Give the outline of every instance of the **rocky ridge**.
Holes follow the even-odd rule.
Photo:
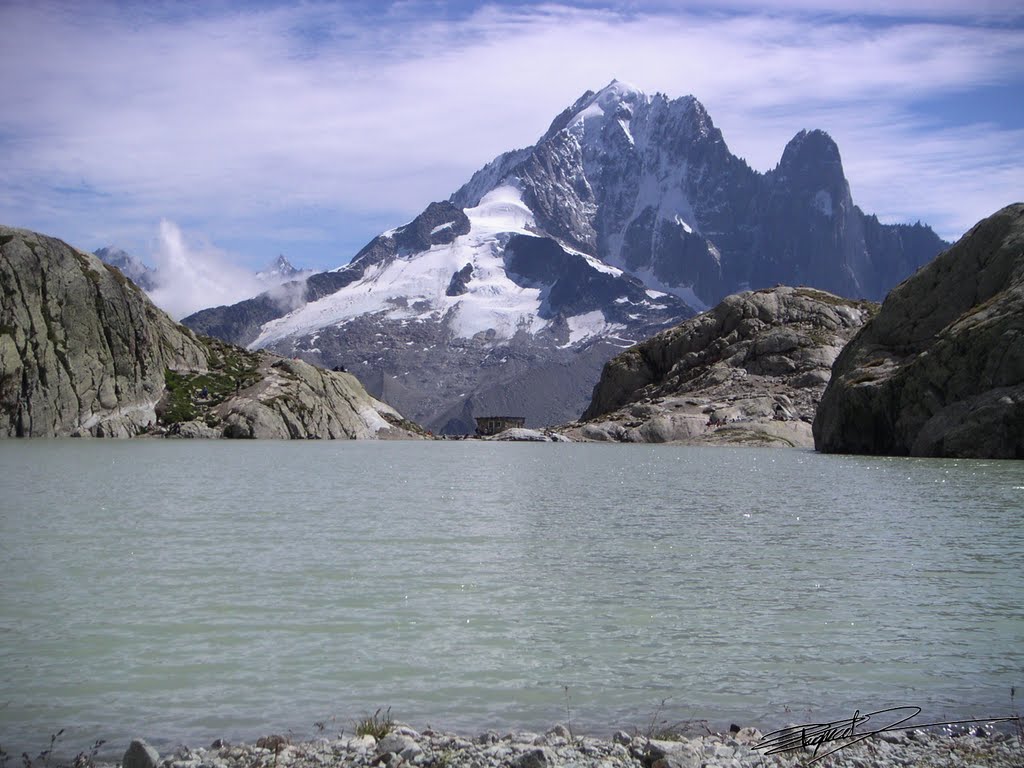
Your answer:
[[[764,736],[757,728],[737,728],[726,734],[706,733],[699,735],[658,734],[659,738],[619,731],[610,740],[575,735],[562,724],[543,734],[516,732],[503,735],[491,731],[472,738],[427,729],[420,732],[402,724],[378,739],[371,735],[329,738],[293,744],[279,734],[259,739],[256,745],[231,745],[218,740],[208,749],[180,748],[163,760],[145,742],[135,741],[122,762],[123,768],[320,768],[324,765],[354,767],[365,766],[443,768],[561,768],[749,768],[769,766],[788,768],[805,765],[816,755],[810,747],[770,755],[762,745]],[[915,729],[882,733],[842,748],[820,759],[820,764],[832,768],[864,768],[868,766],[989,766],[1007,768],[1019,766],[1023,748],[1017,736],[982,728],[963,728],[951,734]],[[845,742],[823,745],[821,754]]]
[[[743,443],[808,447],[812,445],[811,425],[819,399],[829,379],[831,365],[845,344],[877,309],[874,303],[844,299],[817,289],[780,287],[732,295],[710,310],[625,351],[606,364],[589,407],[580,420],[559,430],[578,440],[641,442]]]
[[[0,437],[98,436],[129,437],[144,434],[168,434],[192,437],[232,437],[351,438],[415,436],[419,431],[392,408],[368,396],[357,380],[349,374],[323,371],[264,352],[256,354],[198,335],[173,321],[150,302],[143,292],[117,269],[58,240],[28,231],[0,226]]]
[[[542,230],[559,241],[646,280],[650,287],[670,291],[699,308],[710,307],[732,292],[778,284],[807,285],[845,296],[881,300],[887,290],[937,254],[945,244],[927,225],[883,225],[854,205],[836,142],[823,130],[799,131],[784,149],[778,166],[762,175],[733,154],[704,106],[693,96],[670,99],[662,94],[648,95],[623,82],[614,81],[599,92],[588,91],[556,119],[536,146],[503,154],[477,173],[450,198],[458,207],[470,207],[495,186],[514,178]]]
[[[887,297],[878,314],[855,337],[837,359],[830,384],[824,394],[814,424],[815,446],[823,452],[978,458],[1024,458],[1024,203],[1015,203],[980,222],[956,244],[894,289]]]

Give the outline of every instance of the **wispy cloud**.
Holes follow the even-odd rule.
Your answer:
[[[324,265],[341,264],[380,228],[408,219],[431,200],[445,198],[478,167],[502,151],[534,142],[554,116],[586,89],[603,87],[613,76],[674,97],[692,93],[705,103],[732,149],[762,171],[775,165],[787,140],[801,128],[824,127],[839,143],[857,203],[886,220],[924,220],[951,238],[996,208],[1022,196],[1024,133],[1019,117],[1003,122],[953,113],[957,95],[1006,85],[1024,89],[1024,43],[1018,10],[1007,2],[954,3],[919,0],[842,5],[821,0],[789,0],[772,8],[734,0],[729,11],[664,3],[630,3],[625,10],[600,3],[483,5],[455,17],[432,3],[263,5],[153,13],[144,6],[7,4],[0,8],[0,67],[9,75],[0,80],[0,157],[5,175],[0,220],[45,229],[90,248],[115,238],[122,245],[145,242],[162,216],[181,222],[256,265],[281,251]]]
[[[260,282],[252,272],[229,261],[222,251],[206,243],[189,243],[178,226],[172,222],[165,220],[160,222],[158,245],[152,256],[157,270],[158,287],[149,293],[153,301],[176,319],[180,319],[200,309],[234,303],[266,291],[267,285]]]

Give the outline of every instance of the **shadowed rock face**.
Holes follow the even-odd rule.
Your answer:
[[[253,354],[213,339],[198,336],[157,309],[140,290],[117,269],[58,240],[25,230],[0,228],[0,437],[104,436],[127,437],[147,432],[207,437],[316,437],[335,438],[409,436],[416,429],[391,408],[369,397],[355,378],[345,373],[328,372],[266,353]]]
[[[1024,205],[1017,202],[979,223],[950,249],[892,290],[876,318],[869,322],[837,359],[830,384],[824,395],[814,425],[815,446],[820,451],[892,455],[994,458],[1024,458]]]
[[[872,303],[845,299],[810,288],[779,287],[732,295],[711,310],[635,346],[611,360],[605,367],[590,404],[581,421],[563,430],[578,439],[636,442],[735,442],[811,446],[811,422],[819,398],[829,377],[829,369],[842,347],[878,307]]]

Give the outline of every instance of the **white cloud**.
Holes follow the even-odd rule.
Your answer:
[[[536,5],[509,10],[488,5],[455,22],[423,18],[423,4],[396,4],[372,23],[355,20],[343,5],[306,4],[168,18],[99,5],[83,12],[49,4],[0,7],[0,26],[6,30],[0,67],[19,76],[0,79],[0,156],[9,188],[0,194],[1,218],[33,227],[52,221],[68,239],[104,231],[148,231],[161,216],[192,222],[219,238],[245,231],[254,239],[295,228],[329,243],[347,237],[362,245],[374,232],[342,232],[337,220],[379,219],[382,211],[397,211],[407,220],[431,200],[445,198],[478,167],[502,151],[533,143],[554,116],[588,88],[600,88],[614,76],[674,97],[692,93],[705,103],[732,150],[763,171],[776,163],[786,141],[801,128],[825,128],[839,143],[857,203],[886,220],[922,219],[950,237],[1020,194],[1024,151],[1021,126],[945,124],[913,112],[915,103],[992,84],[1023,81],[1024,39],[1017,28],[977,23],[960,4],[906,0],[869,10],[916,21],[837,16],[864,10],[815,0],[789,0],[767,14],[756,8],[741,14],[672,10],[672,3],[626,14],[595,7]],[[53,187],[82,188],[107,196],[54,204]],[[981,2],[971,13],[997,16],[1017,13],[1008,2]],[[314,222],[291,225],[288,218],[310,210],[323,211]]]
[[[268,288],[253,273],[232,263],[221,250],[205,244],[188,244],[179,227],[172,222],[165,220],[160,222],[158,246],[152,258],[157,270],[159,285],[149,294],[152,301],[176,319],[180,319],[200,309],[235,303],[258,294]]]

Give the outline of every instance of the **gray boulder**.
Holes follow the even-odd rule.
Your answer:
[[[387,735],[379,741],[376,747],[376,754],[380,757],[390,754],[398,755],[409,762],[423,751],[415,739],[405,734],[392,732]]]
[[[122,759],[122,768],[158,768],[160,759],[158,752],[144,740],[136,739],[131,742]]]
[[[1024,203],[1016,203],[980,222],[950,249],[892,290],[877,316],[868,323],[837,359],[814,423],[815,447],[822,452],[978,458],[1024,458]]]

